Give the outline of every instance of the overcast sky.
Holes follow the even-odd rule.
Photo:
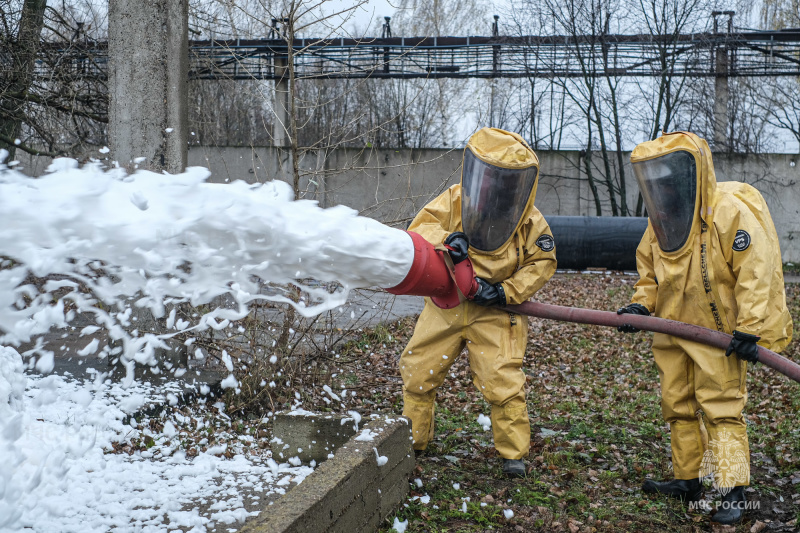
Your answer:
[[[367,2],[359,7],[353,12],[347,12],[347,20],[344,21],[344,29],[358,36],[379,36],[380,28],[384,21],[385,16],[393,16],[396,10],[397,0],[394,0],[394,6],[390,0],[367,0]],[[335,13],[349,8],[355,3],[351,0],[330,0],[323,4],[321,8],[325,14]]]

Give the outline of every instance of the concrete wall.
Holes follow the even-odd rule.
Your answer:
[[[756,187],[763,195],[768,205],[779,236],[783,262],[800,263],[800,168],[798,155],[776,154],[756,156],[734,155],[715,159],[715,169],[718,181],[744,181]]]
[[[340,149],[324,156],[313,154],[300,161],[306,175],[301,185],[304,197],[317,200],[325,207],[343,204],[386,223],[404,227],[424,204],[450,185],[458,182],[460,176],[461,150],[404,150]],[[743,181],[753,185],[762,192],[770,208],[781,242],[783,262],[800,262],[800,167],[797,156],[780,154],[744,155],[714,154],[716,175],[719,181]],[[537,207],[546,215],[596,215],[596,208],[579,152],[538,150],[541,172],[536,201]],[[286,158],[273,148],[195,147],[189,151],[189,166],[208,166],[215,181],[243,179],[254,183],[283,177]],[[623,165],[629,209],[634,210],[638,192],[626,152]],[[609,199],[602,197],[602,215],[611,215]],[[598,154],[592,164],[599,165],[601,160]]]
[[[340,149],[326,154],[307,154],[299,162],[303,175],[301,179],[301,197],[318,201],[324,207],[344,204],[358,210],[361,214],[404,227],[420,208],[451,184],[458,182],[462,150],[376,150]],[[274,179],[287,181],[289,161],[286,152],[271,148],[193,147],[189,152],[189,166],[204,166],[212,171],[211,181],[231,181],[243,179],[249,182],[262,182]]]
[[[419,209],[448,186],[459,181],[462,150],[430,149],[419,150],[369,149],[341,149],[325,154],[310,153],[300,160],[304,175],[301,183],[302,197],[316,200],[323,206],[348,205],[364,215],[404,228]],[[744,155],[715,154],[714,158],[717,177],[719,181],[736,180],[752,184],[762,192],[769,206],[779,235],[783,262],[800,262],[800,166],[799,156],[779,154]],[[596,210],[579,152],[538,150],[541,168],[536,204],[545,215],[596,215]],[[289,161],[286,153],[275,148],[223,147],[191,147],[188,157],[188,166],[203,166],[211,169],[213,181],[221,182],[239,180],[258,182],[287,178]],[[18,154],[21,164],[30,175],[39,175],[43,172],[50,160]],[[623,166],[630,208],[634,210],[638,191],[629,163]],[[611,215],[608,199],[602,200],[602,215]],[[598,154],[592,164],[600,165]]]
[[[346,415],[336,414],[320,414],[301,411],[286,411],[275,414],[273,421],[273,434],[272,445],[273,457],[283,462],[293,457],[298,458],[305,463],[313,461],[320,464],[357,433],[351,418],[347,419]]]

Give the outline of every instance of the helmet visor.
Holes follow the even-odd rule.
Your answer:
[[[470,149],[465,149],[462,176],[462,199],[461,210],[463,230],[469,238],[470,244],[473,248],[483,251],[494,251],[504,245],[515,231],[524,213],[537,178],[538,170],[536,166],[519,169],[507,169],[486,163],[473,154]]]
[[[661,249],[667,252],[676,251],[684,245],[691,231],[695,210],[697,183],[696,161],[693,155],[686,151],[676,151],[656,158],[632,164],[648,213],[649,218]]]

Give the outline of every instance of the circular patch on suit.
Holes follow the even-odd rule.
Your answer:
[[[738,230],[735,236],[732,248],[735,251],[740,252],[746,250],[750,246],[751,242],[751,238],[748,232],[744,230]]]
[[[544,251],[548,252],[552,251],[555,247],[555,243],[553,237],[547,234],[544,234],[539,237],[535,243],[539,247]]]

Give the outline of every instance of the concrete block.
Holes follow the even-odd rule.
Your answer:
[[[414,457],[411,438],[410,423],[405,418],[399,417],[392,422],[388,426],[384,423],[379,423],[375,425],[382,428],[381,438],[376,446],[380,455],[387,457],[388,461],[381,469],[382,478],[403,461]]]
[[[379,478],[378,487],[380,491],[379,523],[389,516],[400,505],[404,502],[409,490],[408,478],[413,471],[415,464],[409,421],[401,416],[393,419],[375,419],[365,425],[365,429],[369,430],[377,435],[372,443],[380,455],[387,457],[387,463],[379,468]],[[352,445],[353,440],[347,444]]]
[[[354,456],[358,455],[362,456],[362,461],[358,461],[357,466],[351,469],[346,466],[348,460],[342,464],[335,460],[323,465],[330,466],[321,473],[324,477],[340,476],[341,481],[333,486],[326,497],[317,502],[311,510],[313,515],[321,515],[331,519],[331,526],[348,516],[363,516],[374,511],[379,505],[379,496],[376,480],[378,472],[374,457],[365,456],[359,452],[354,452]],[[359,521],[355,518],[351,518],[348,523],[357,525]]]
[[[366,519],[362,525],[360,531],[375,531],[379,528],[383,521],[377,509],[376,511],[366,518]]]
[[[411,457],[407,457],[401,462],[391,467],[388,464],[383,467],[381,471],[382,475],[380,483],[381,487],[394,485],[400,483],[406,483],[408,480],[409,473],[412,472],[416,463],[413,453]]]
[[[375,531],[390,514],[403,502],[408,491],[408,478],[414,466],[409,427],[404,418],[376,418],[362,425],[356,435],[351,421],[346,423],[353,436],[299,485],[295,487],[256,517],[248,520],[242,529],[242,533],[351,533]],[[305,425],[305,434],[315,434],[320,424],[310,422],[311,414],[302,417],[286,415],[280,423],[284,425],[298,424]],[[390,459],[385,465],[378,466],[374,450]],[[371,438],[363,441],[363,435],[367,435]],[[332,418],[324,422],[330,425]],[[359,434],[362,440],[355,440]],[[341,416],[336,421],[341,424]]]
[[[405,502],[410,490],[408,479],[409,471],[403,479],[394,484],[382,484],[380,506],[378,510],[382,522],[390,516]]]
[[[342,510],[342,514],[335,520],[328,530],[331,533],[350,533],[356,531],[365,531],[365,525],[374,519],[378,518],[377,514],[380,507],[380,498],[379,487],[373,478],[372,483],[359,488],[358,494],[355,500],[346,508]]]
[[[286,529],[270,529],[266,531],[325,531],[352,505],[360,506],[361,491],[377,478],[377,463],[365,453],[363,448],[342,447],[335,451],[335,457],[323,463],[299,486],[290,491],[291,498],[284,497],[271,507],[268,519],[272,524],[285,523]],[[295,490],[302,486],[304,490]]]
[[[352,507],[357,509],[373,511],[379,504],[377,496],[371,499],[369,494],[362,494],[363,489],[375,480],[377,466],[363,454],[350,449],[343,452],[338,452],[335,458],[322,464],[299,485],[295,487],[252,521],[248,520],[242,532],[320,533],[328,531],[335,522]]]
[[[343,415],[327,414],[323,415],[310,413],[303,411],[291,411],[276,414],[273,426],[273,452],[276,458],[284,461],[296,456],[302,461],[307,463],[313,460],[320,463],[326,460],[330,454],[347,442],[355,433],[354,422]]]

